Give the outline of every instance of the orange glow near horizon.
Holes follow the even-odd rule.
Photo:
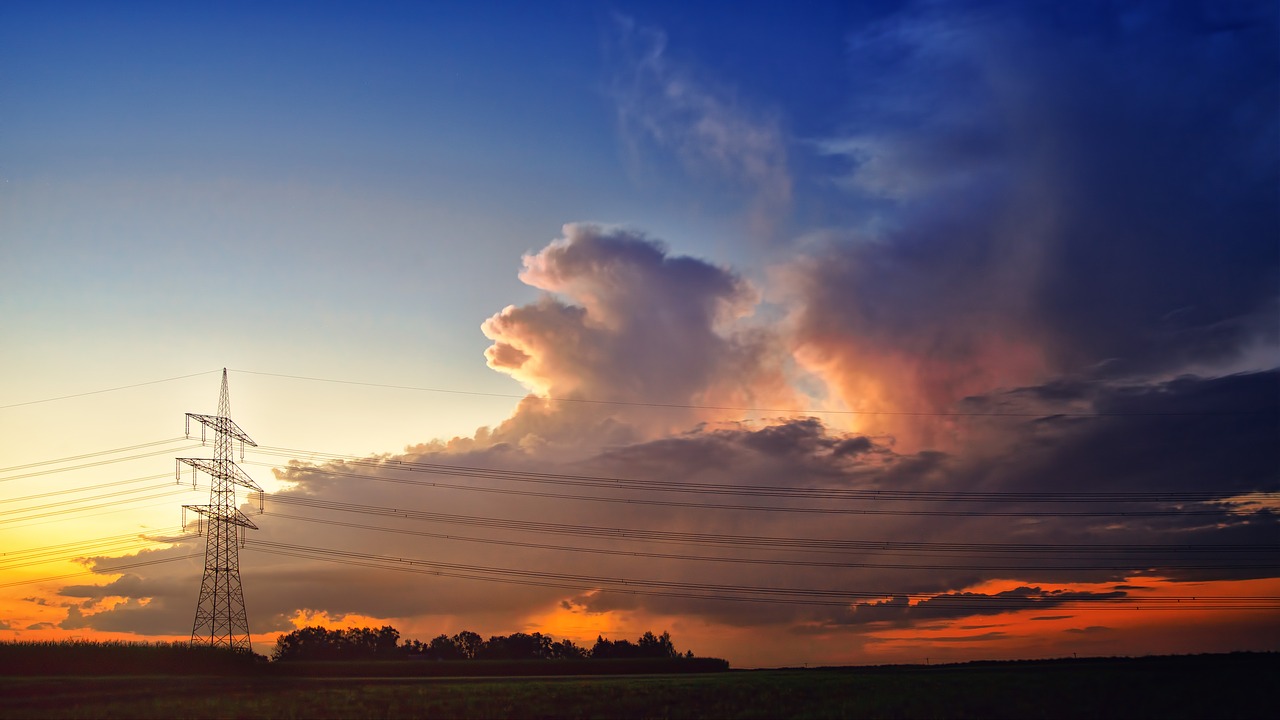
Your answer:
[[[592,613],[569,601],[565,601],[544,613],[529,617],[525,623],[525,632],[538,632],[558,639],[569,639],[578,645],[590,648],[598,636],[616,639],[620,627],[631,623],[621,613],[615,612]]]
[[[632,639],[645,631],[670,631],[677,647],[706,655],[734,657],[738,667],[959,662],[983,659],[1031,659],[1055,657],[1168,654],[1249,650],[1273,651],[1280,646],[1280,618],[1272,610],[1181,609],[1175,604],[1163,610],[1097,603],[1085,607],[1025,609],[990,615],[973,615],[905,628],[813,626],[799,633],[778,628],[741,628],[707,624],[694,618],[654,617],[614,611],[593,614],[571,603],[559,604],[510,628],[454,627],[440,617],[428,624],[412,618],[382,618],[353,614],[334,617],[325,612],[298,610],[289,620],[294,629],[319,625],[329,629],[392,626],[400,630],[404,641],[474,629],[484,635],[535,631],[590,648],[597,636]],[[98,612],[124,601],[118,597],[78,603],[71,598],[47,597],[39,588],[10,594],[5,599],[5,611],[12,624],[0,636],[10,640],[68,640],[172,642],[189,640],[189,635],[149,635],[93,630],[64,630],[59,627],[71,605]],[[1183,583],[1147,578],[1134,581],[1144,589],[1130,591],[1132,598],[1155,598],[1181,595],[1235,597],[1280,595],[1280,578]],[[1117,583],[1059,584],[992,581],[967,589],[971,592],[989,594],[1029,585],[1046,590],[1107,591]],[[283,631],[254,634],[256,650],[266,653]]]
[[[1030,659],[1082,655],[1137,655],[1246,650],[1274,650],[1280,646],[1280,619],[1273,610],[1206,609],[1183,609],[1174,604],[1160,608],[1120,606],[1102,602],[1083,607],[1044,607],[944,621],[923,628],[870,630],[867,662],[961,661],[979,659]],[[1129,591],[1132,598],[1144,599],[1186,595],[1230,597],[1273,596],[1280,594],[1280,578],[1184,583],[1140,577],[1131,583],[1143,589]],[[1064,590],[1105,592],[1118,583],[1080,584],[1029,583],[1013,581],[993,581],[967,589],[976,593],[994,593],[1031,585],[1047,591]],[[1258,634],[1259,627],[1270,629]]]

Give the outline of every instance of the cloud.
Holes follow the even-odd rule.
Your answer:
[[[469,628],[490,632],[522,631],[547,614],[560,611],[590,629],[592,622],[626,623],[628,629],[671,617],[701,628],[865,629],[924,628],[1012,611],[1043,613],[1070,603],[1107,603],[1176,581],[1246,580],[1274,575],[1269,551],[1280,525],[1268,507],[1222,505],[1251,492],[1277,491],[1270,440],[1280,434],[1280,411],[1227,413],[1280,391],[1280,370],[1215,378],[1184,377],[1158,384],[1079,381],[1072,392],[1026,387],[972,399],[976,407],[1036,408],[1046,414],[988,420],[1002,425],[982,452],[902,452],[881,439],[838,431],[811,417],[760,427],[722,424],[562,457],[507,444],[462,450],[426,445],[397,456],[314,466],[296,463],[276,473],[291,487],[271,495],[240,562],[254,633],[288,630],[299,616],[394,618],[408,637]],[[67,586],[63,597],[128,599],[108,609],[70,608],[62,627],[138,632],[184,633],[190,625],[199,570],[193,566],[152,576],[138,569],[103,586]],[[1060,492],[1194,492],[1202,499],[1140,505],[1169,513],[1144,517],[1126,503],[1085,505],[1114,516],[1080,515],[1078,504],[1043,504],[1033,495]],[[1021,494],[1032,499],[922,502],[909,497],[939,490],[963,493]],[[1089,418],[1054,415],[1055,402],[1113,413]],[[854,492],[905,494],[901,501],[839,499]],[[981,549],[989,543],[1041,550],[1004,553]],[[1004,591],[975,589],[1013,580],[1020,584]],[[1206,559],[1204,548],[1240,546]],[[147,559],[187,554],[179,545]],[[815,591],[828,605],[805,604]],[[122,561],[94,561],[101,572]]]
[[[1124,598],[1126,593],[1116,591],[1101,593],[1064,591],[1060,590],[1046,591],[1038,587],[1020,587],[1015,589],[990,594],[969,592],[939,594],[912,604],[905,595],[882,601],[854,604],[848,623],[860,625],[908,626],[916,623],[1055,607],[1066,603],[1114,601]]]
[[[665,32],[638,24],[630,18],[617,17],[614,41],[618,70],[612,87],[622,139],[631,147],[633,161],[641,155],[641,148],[653,146],[676,154],[686,169],[696,176],[709,177],[735,186],[747,194],[758,229],[766,231],[790,204],[793,189],[785,136],[777,118],[748,106],[730,90],[715,86],[669,56]]]
[[[1079,374],[1140,378],[1227,367],[1261,369],[1277,364],[1280,217],[1273,202],[1280,152],[1276,62],[1280,60],[1273,7],[1216,4],[1054,7],[1013,3],[979,5],[915,4],[853,34],[849,52],[856,105],[846,130],[817,144],[849,161],[844,188],[873,214],[857,226],[829,231],[786,280],[794,296],[796,351],[856,409],[940,410],[973,393]]]
[[[1106,634],[1112,632],[1111,628],[1104,626],[1089,626],[1081,628],[1069,628],[1065,630],[1065,632],[1083,635],[1091,635]]]
[[[565,225],[563,236],[539,252],[525,257],[521,280],[547,293],[533,304],[508,307],[483,323],[482,331],[494,343],[485,353],[490,367],[513,376],[539,394],[557,398],[658,405],[748,406],[795,401],[782,370],[782,348],[770,334],[745,328],[738,322],[752,313],[759,296],[747,282],[731,272],[694,258],[669,254],[663,245],[637,232],[584,224]],[[696,414],[673,406],[641,412],[631,407],[623,419],[615,408],[590,403],[548,404],[530,400],[488,439],[494,442],[528,442],[531,435],[582,438],[583,422],[595,425],[584,437],[620,442],[685,428]]]

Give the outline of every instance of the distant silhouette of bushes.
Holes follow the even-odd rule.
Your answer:
[[[0,675],[49,676],[200,675],[269,675],[329,677],[371,676],[438,676],[592,675],[650,673],[696,673],[728,670],[728,662],[714,658],[695,658],[691,652],[679,654],[667,634],[644,633],[637,641],[598,638],[590,649],[540,633],[518,633],[492,636],[486,641],[474,632],[464,631],[452,636],[440,635],[427,644],[416,640],[400,644],[400,632],[389,625],[378,629],[367,628],[335,630],[309,626],[279,637],[269,665],[266,658],[252,653],[183,642],[67,641],[30,641],[0,642]]]
[[[474,660],[390,662],[372,661],[288,662],[271,663],[266,669],[266,674],[279,677],[387,678],[408,677],[497,677],[542,676],[585,676],[683,674],[722,672],[729,669],[728,661],[717,658],[681,658],[674,659],[646,658],[623,660],[595,660],[589,659],[554,661],[526,660]]]
[[[278,661],[354,661],[410,659],[440,661],[510,661],[693,660],[692,651],[682,655],[674,646],[667,631],[659,636],[647,631],[637,641],[621,640],[611,641],[599,636],[591,649],[581,647],[567,639],[557,641],[547,634],[518,632],[511,635],[495,635],[484,641],[478,633],[464,631],[452,636],[441,634],[427,643],[415,640],[398,645],[400,633],[389,625],[376,630],[370,628],[331,630],[321,627],[306,627],[279,637],[271,659]]]

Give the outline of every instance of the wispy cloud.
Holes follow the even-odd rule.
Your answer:
[[[751,215],[761,228],[771,226],[790,206],[793,182],[788,164],[787,140],[779,118],[738,99],[733,91],[707,79],[698,77],[692,68],[669,57],[666,34],[660,29],[642,26],[629,17],[617,16],[614,21],[617,68],[612,90],[623,140],[630,150],[634,162],[639,162],[650,147],[675,154],[689,173],[747,193]]]

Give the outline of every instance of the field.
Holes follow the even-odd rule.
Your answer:
[[[740,671],[695,675],[658,675],[599,677],[454,678],[334,678],[215,676],[0,677],[4,717],[11,718],[313,718],[336,717],[367,718],[1011,718],[1142,717],[1167,718],[1272,717],[1269,689],[1280,668],[1280,655],[1273,653],[1129,659],[1068,660],[1030,663],[978,663],[949,666]]]

